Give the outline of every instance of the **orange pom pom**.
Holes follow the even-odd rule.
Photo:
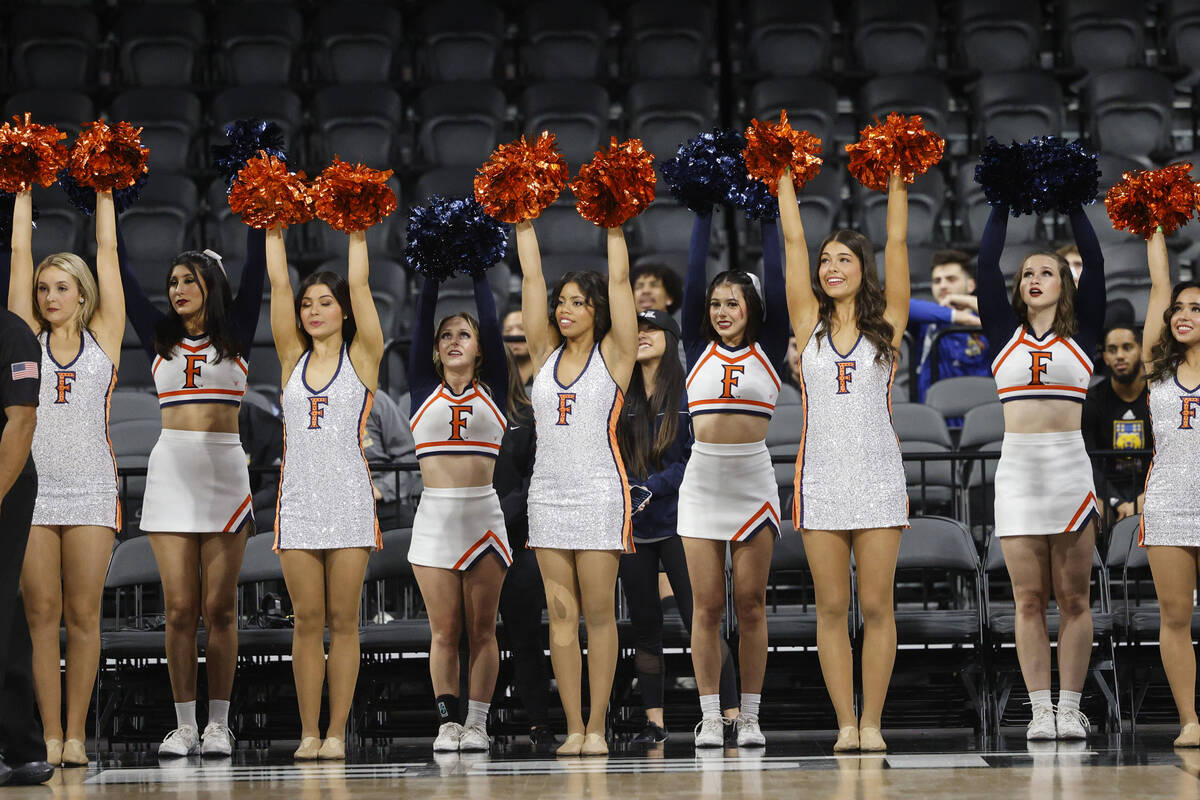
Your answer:
[[[229,193],[229,206],[250,227],[266,230],[277,225],[282,227],[309,222],[314,216],[313,198],[303,172],[289,173],[286,163],[261,150],[259,155],[249,160],[240,171]]]
[[[608,228],[617,227],[644,211],[654,201],[656,176],[653,165],[653,155],[646,151],[640,139],[630,139],[620,143],[613,137],[607,151],[598,151],[590,162],[582,166],[576,178],[569,185],[577,199],[576,208],[581,217],[601,227]]]
[[[101,119],[85,125],[71,150],[68,166],[72,178],[80,185],[99,191],[115,191],[133,186],[141,175],[148,172],[148,158],[149,150],[140,143],[141,129],[123,121],[111,126]]]
[[[377,224],[397,208],[397,198],[386,182],[393,170],[375,170],[360,164],[352,165],[335,157],[333,163],[324,170],[316,180],[314,188],[316,216],[337,230],[347,233],[363,231]]]
[[[791,167],[793,184],[798,188],[818,174],[823,162],[819,155],[822,151],[822,140],[807,131],[797,131],[788,123],[786,110],[781,110],[779,123],[765,122],[753,119],[745,132],[747,145],[743,152],[749,176],[765,183],[772,196],[777,196],[779,179],[785,168]]]
[[[67,163],[67,150],[62,141],[67,135],[52,126],[32,123],[27,111],[23,116],[14,116],[15,125],[5,122],[0,128],[0,191],[15,193],[31,189],[35,183],[47,187],[57,179],[57,174]]]
[[[1156,170],[1124,172],[1121,181],[1111,187],[1105,196],[1105,205],[1114,228],[1131,232],[1149,239],[1160,225],[1165,234],[1170,234],[1194,216],[1200,203],[1200,184],[1193,183],[1190,174],[1192,163],[1180,162]]]
[[[893,111],[883,123],[868,126],[861,131],[859,141],[845,146],[850,156],[848,170],[862,185],[875,190],[886,191],[891,173],[898,170],[906,183],[910,183],[942,159],[946,142],[934,132],[926,130],[921,115],[907,117]]]
[[[487,162],[480,167],[474,181],[475,197],[488,215],[503,222],[514,223],[538,217],[542,211],[553,203],[567,185],[569,175],[566,161],[555,145],[555,135],[544,130],[530,146],[523,135],[519,139],[496,148]]]

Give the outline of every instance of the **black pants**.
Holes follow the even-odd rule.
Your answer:
[[[542,611],[545,607],[545,592],[534,550],[521,547],[513,550],[513,562],[507,573],[500,597],[500,611],[505,627],[508,645],[512,652],[514,682],[517,693],[533,725],[548,725],[549,679],[545,654],[548,643],[543,635]]]
[[[0,504],[0,746],[8,763],[12,765],[45,760],[46,754],[41,723],[36,714],[35,698],[32,674],[32,645],[19,588],[19,579],[30,528],[37,488],[37,475],[21,475]]]
[[[635,633],[635,662],[644,708],[662,708],[664,695],[663,614],[658,581],[660,563],[674,591],[677,606],[686,630],[691,631],[693,607],[692,592],[683,544],[678,535],[656,542],[637,542],[635,553],[622,555],[619,571]],[[722,666],[720,680],[720,701],[722,710],[739,706],[732,654],[727,645],[722,641]]]

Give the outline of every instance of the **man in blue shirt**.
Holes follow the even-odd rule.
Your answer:
[[[922,403],[932,381],[933,361],[937,362],[938,379],[966,375],[990,375],[990,367],[987,361],[987,342],[981,333],[961,332],[944,335],[938,340],[937,351],[933,352],[934,335],[939,331],[952,326],[980,327],[974,277],[969,256],[961,251],[945,250],[935,252],[931,269],[932,289],[935,302],[917,299],[910,300],[909,328],[918,346],[916,356],[918,360],[917,401]]]

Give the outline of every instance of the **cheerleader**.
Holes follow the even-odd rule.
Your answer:
[[[119,227],[118,244],[127,314],[150,360],[162,416],[162,432],[149,457],[140,528],[149,536],[163,583],[166,651],[177,724],[159,746],[159,756],[230,755],[235,741],[227,721],[238,650],[236,589],[246,538],[254,528],[248,468],[238,431],[238,410],[246,389],[247,365],[244,357],[255,337],[265,275],[265,232],[250,229],[238,293],[235,300],[219,256],[211,251],[185,251],[174,258],[165,280],[167,312],[158,311],[132,273]],[[203,615],[207,639],[205,654],[208,695],[208,722],[201,737],[196,720],[197,624]]]
[[[678,530],[683,542],[693,595],[691,649],[703,717],[694,730],[696,747],[721,747],[725,737],[721,706],[722,639],[720,627],[725,605],[726,546],[732,553],[734,600],[739,636],[739,663],[742,687],[736,726],[738,746],[764,746],[758,716],[767,655],[766,586],[775,537],[779,532],[779,505],[774,468],[764,440],[780,389],[789,334],[777,237],[772,221],[762,225],[764,286],[751,274],[737,269],[720,273],[704,289],[707,252],[713,218],[708,214],[697,217],[693,229],[682,303],[682,331],[688,369],[686,392],[695,438],[679,489]]]
[[[384,337],[368,282],[368,257],[364,231],[349,234],[348,281],[326,270],[305,277],[293,297],[282,230],[277,227],[267,232],[267,263],[271,284],[271,327],[282,371],[282,403],[285,445],[276,515],[275,543],[294,610],[292,661],[302,728],[296,760],[340,760],[345,758],[345,730],[359,670],[359,611],[365,570],[370,553],[382,545],[372,486],[361,440],[376,388]],[[328,677],[329,719],[323,742],[318,727],[323,685]],[[327,622],[331,637],[327,663],[323,639]]]
[[[124,334],[125,312],[117,254],[114,207],[111,193],[96,193],[97,282],[82,259],[70,253],[52,254],[34,269],[31,250],[32,226],[32,195],[26,190],[15,197],[8,306],[36,332],[41,348],[41,393],[32,451],[40,478],[21,578],[26,613],[32,635],[35,690],[43,724],[48,761],[53,765],[87,766],[85,723],[100,656],[100,620],[103,585],[116,530],[121,526],[116,464],[108,434],[108,411]],[[66,730],[62,725],[59,625],[66,618]]]
[[[660,564],[674,592],[681,618],[690,634],[693,621],[692,593],[683,543],[677,534],[678,490],[693,443],[682,365],[678,358],[679,327],[665,310],[647,309],[638,313],[639,330],[637,362],[630,384],[627,401],[616,432],[621,453],[630,478],[635,552],[623,555],[619,572],[635,634],[635,662],[647,725],[632,741],[651,745],[668,739],[663,717],[664,663],[662,648],[663,611],[659,593]],[[736,682],[731,652],[721,639],[720,705],[729,719],[737,716]]]
[[[567,721],[568,737],[556,752],[562,755],[603,755],[609,751],[605,737],[606,715],[617,659],[618,643],[614,610],[615,586],[621,553],[633,550],[629,488],[614,432],[637,353],[637,325],[624,236],[620,227],[607,229],[609,272],[607,280],[596,272],[571,272],[561,277],[550,296],[554,305],[549,309],[536,236],[530,221],[515,225],[522,278],[523,325],[536,374],[531,395],[539,441],[528,496],[529,546],[536,549],[545,589],[550,625],[551,661]],[[577,624],[582,610],[587,630],[590,698],[588,723],[584,725],[581,706],[581,663]]]
[[[1200,427],[1200,283],[1193,281],[1178,284],[1171,292],[1166,244],[1161,229],[1148,241],[1148,257],[1152,283],[1144,330],[1143,352],[1151,355],[1146,364],[1155,447],[1146,487],[1139,543],[1146,547],[1160,608],[1160,653],[1179,713],[1181,733],[1174,741],[1175,747],[1200,747],[1200,734],[1195,701],[1196,662],[1191,631],[1200,541],[1197,521],[1200,516],[1200,485],[1196,478],[1195,464],[1200,442],[1195,433]]]
[[[1081,410],[1093,369],[1091,357],[1101,336],[1106,305],[1102,256],[1097,238],[1081,207],[1068,214],[1084,264],[1077,288],[1067,261],[1055,251],[1035,251],[1024,258],[1008,300],[1000,264],[1006,232],[1008,208],[996,205],[991,212],[980,243],[978,279],[979,312],[1004,413],[1005,432],[995,476],[995,523],[1013,588],[1016,611],[1016,649],[1033,710],[1027,740],[1084,739],[1089,725],[1078,706],[1090,658],[1093,636],[1089,591],[1098,510],[1091,466],[1081,432]],[[1044,613],[1052,594],[1060,610],[1058,653],[1060,688],[1057,712],[1051,701],[1051,651]]]
[[[433,325],[439,284],[426,278],[418,301],[417,321],[409,358],[410,420],[424,488],[413,523],[409,558],[429,616],[432,641],[429,663],[440,727],[433,745],[435,751],[486,751],[491,747],[486,725],[499,667],[496,623],[502,585],[512,558],[502,508],[493,484],[494,469],[507,423],[509,378],[507,360],[492,292],[484,272],[473,276],[478,321],[467,312],[452,315]],[[468,707],[464,725],[459,725],[459,646],[465,615],[470,654]]]
[[[893,585],[902,528],[908,525],[907,495],[899,445],[891,420],[891,389],[898,353],[907,322],[910,293],[907,244],[907,190],[898,172],[889,179],[885,253],[886,288],[880,288],[871,243],[863,234],[850,230],[836,230],[821,242],[815,275],[810,269],[808,251],[790,171],[779,180],[779,204],[787,261],[787,305],[800,354],[798,368],[805,423],[796,465],[793,523],[802,534],[813,577],[817,611],[817,643],[823,676],[837,715],[839,730],[834,751],[887,749],[879,728],[896,652]],[[864,625],[862,661],[863,704],[861,718],[855,718],[852,655],[846,622],[850,600],[850,560],[853,553]]]

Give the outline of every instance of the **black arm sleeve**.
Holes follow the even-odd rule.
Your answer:
[[[417,301],[416,322],[413,332],[408,363],[408,373],[410,396],[410,417],[413,416],[438,382],[437,376],[432,363],[434,318],[439,287],[437,282],[429,278],[425,278]]]
[[[1007,206],[993,206],[980,242],[977,275],[977,293],[982,330],[989,344],[989,362],[994,360],[1018,326],[1017,316],[1008,299],[1005,281],[1000,268],[1000,258],[1003,252],[1006,235],[1008,210]]]
[[[255,339],[263,297],[266,273],[265,230],[248,228],[247,235],[246,258],[244,263],[240,282],[231,312],[231,319],[242,339],[243,352],[248,353]]]
[[[482,378],[491,390],[492,398],[502,413],[507,413],[508,369],[504,343],[494,297],[486,273],[480,272],[474,276],[474,293],[479,319],[481,340],[479,344],[484,355]]]
[[[711,214],[697,214],[692,231],[682,301],[682,334],[684,347],[690,358],[697,345],[703,343],[700,331],[705,312],[704,299],[707,281],[706,276],[706,265],[713,218]]]
[[[786,289],[777,227],[774,220],[768,220],[761,223],[764,304],[766,319],[759,339],[770,361],[780,375],[787,375],[786,355],[790,324],[786,299]]]
[[[1090,358],[1101,338],[1106,310],[1106,292],[1104,272],[1104,259],[1097,236],[1086,214],[1080,207],[1069,215],[1076,245],[1079,250],[1082,262],[1082,269],[1076,293],[1076,310],[1079,327],[1076,339]]]
[[[118,261],[122,277],[122,285],[127,315],[142,345],[152,362],[155,357],[154,334],[155,329],[165,316],[149,299],[137,278],[130,270],[130,261],[120,225],[118,220],[116,227],[118,247]]]

